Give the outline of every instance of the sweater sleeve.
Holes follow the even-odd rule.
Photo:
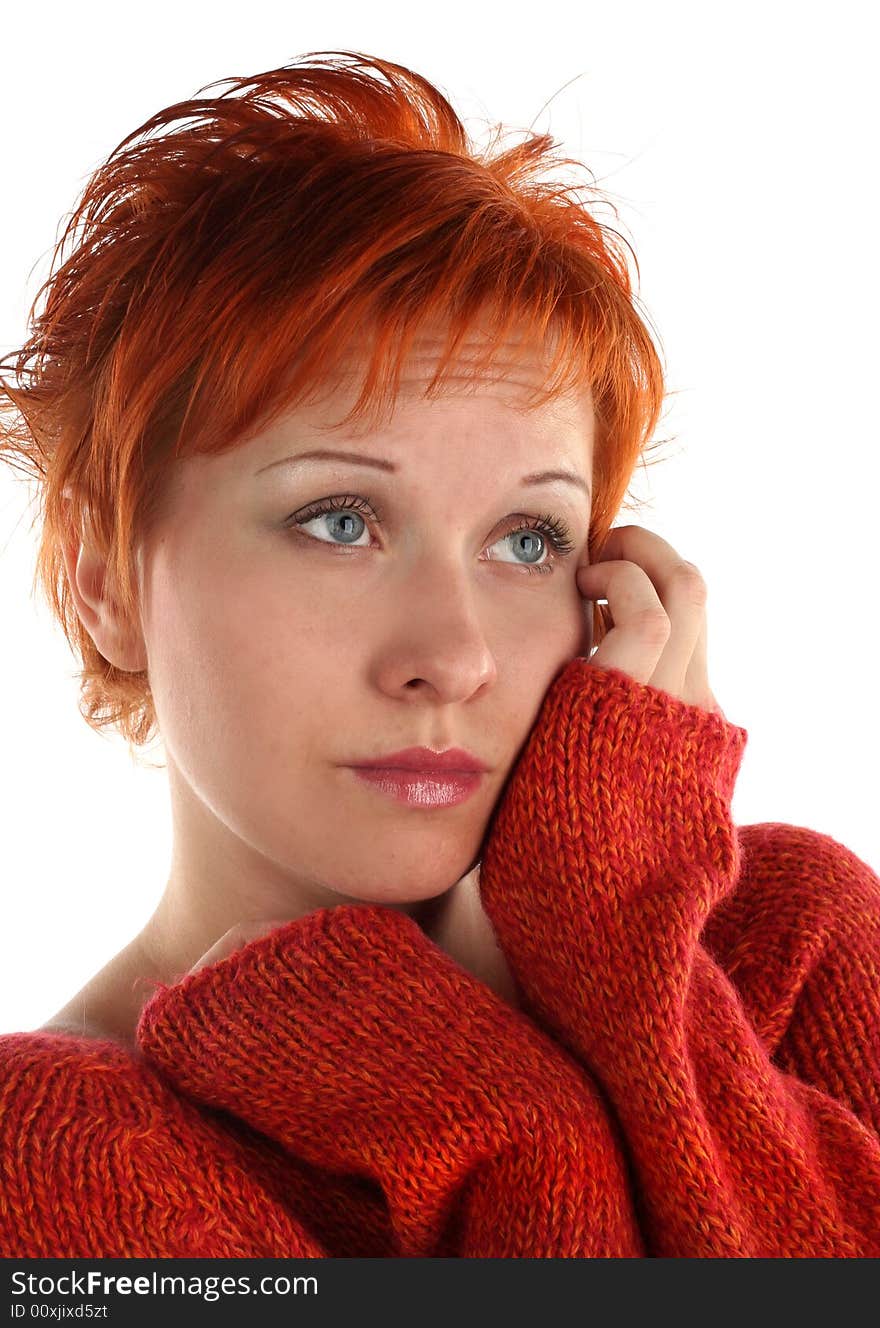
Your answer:
[[[880,1140],[862,1103],[877,1102],[877,1052],[866,1045],[878,1029],[880,953],[876,925],[863,932],[859,958],[825,956],[810,996],[813,1034],[820,1030],[826,1045],[793,1037],[785,1068],[775,1064],[734,983],[702,942],[709,914],[734,891],[743,862],[729,808],[748,734],[744,729],[615,669],[601,670],[578,657],[556,678],[493,816],[482,858],[480,888],[483,904],[534,1019],[599,1080],[615,1110],[635,1172],[648,1254],[661,1257],[875,1257],[880,1254]],[[860,872],[874,922],[880,909],[880,883],[863,863]],[[858,1075],[864,1080],[847,1093],[834,1091]]]
[[[327,1252],[284,1201],[272,1163],[255,1147],[171,1092],[160,1076],[111,1039],[95,1040],[55,1032],[33,1031],[0,1036],[0,1258],[201,1258],[325,1257]]]
[[[742,851],[742,866],[736,888],[710,915],[702,939],[734,982],[756,1029],[778,1067],[843,1103],[880,1139],[880,1000],[875,999],[880,981],[880,881],[870,867],[848,848],[824,833],[801,826],[772,822],[742,826],[737,831]]]
[[[390,1257],[638,1257],[644,1253],[617,1131],[593,1079],[536,1026],[438,948],[406,913],[366,903],[324,908],[285,924],[170,986],[159,984],[141,1013],[136,1039],[143,1054],[185,1096],[233,1115],[321,1171],[361,1178],[382,1188],[392,1232]]]

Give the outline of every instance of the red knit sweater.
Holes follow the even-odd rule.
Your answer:
[[[748,734],[725,719],[578,657],[555,678],[493,815],[482,858],[480,893],[526,1008],[516,1011],[439,949],[407,914],[372,904],[320,909],[167,986],[158,983],[140,1017],[135,1053],[114,1042],[36,1031],[0,1037],[0,1255],[42,1257],[880,1257],[880,880],[862,860],[827,835],[779,822],[733,827],[729,805]]]

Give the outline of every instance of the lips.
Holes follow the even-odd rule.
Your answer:
[[[473,796],[481,787],[483,776],[481,772],[426,771],[375,766],[373,767],[353,767],[355,777],[378,792],[415,809],[428,810],[457,806]]]
[[[353,768],[366,769],[394,770],[420,774],[470,774],[486,772],[491,768],[473,754],[464,749],[451,748],[441,752],[424,747],[411,747],[377,757],[351,762]]]

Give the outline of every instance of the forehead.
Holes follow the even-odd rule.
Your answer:
[[[360,393],[374,344],[365,337],[349,342],[311,401],[296,407],[278,420],[278,428],[287,431],[291,417],[302,425],[311,426],[322,433],[342,433],[351,438],[389,438],[398,425],[404,433],[412,419],[435,409],[438,420],[453,411],[458,425],[467,422],[469,415],[484,418],[488,410],[507,422],[513,416],[523,420],[525,428],[513,427],[527,445],[546,430],[576,435],[579,450],[592,443],[594,423],[593,403],[589,388],[563,394],[537,406],[531,397],[546,384],[555,341],[551,336],[540,343],[515,330],[495,349],[490,363],[483,362],[491,342],[481,327],[470,329],[457,346],[440,383],[427,398],[425,394],[446,348],[447,328],[432,325],[420,330],[407,350],[394,383],[394,397],[385,402],[377,425],[366,420],[344,421]],[[278,431],[275,426],[261,435],[265,442]]]
[[[520,330],[512,329],[494,350],[490,363],[478,367],[489,352],[491,340],[482,321],[469,329],[456,346],[445,372],[444,382],[453,386],[472,382],[484,386],[503,381],[515,388],[534,389],[544,381],[555,344],[552,335],[540,343]],[[400,394],[415,397],[436,371],[447,344],[448,328],[428,323],[415,334],[401,363],[399,382]],[[373,350],[373,341],[363,336],[347,344],[329,380],[336,388],[345,389],[362,376]]]

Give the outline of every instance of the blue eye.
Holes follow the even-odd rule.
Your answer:
[[[575,547],[566,524],[562,519],[552,516],[534,517],[518,514],[509,520],[522,522],[499,538],[528,535],[533,540],[537,533],[550,548],[553,556],[542,564],[519,564],[529,573],[549,574],[554,570],[557,561],[569,555]],[[353,495],[347,495],[320,500],[288,518],[284,525],[302,527],[320,518],[338,513],[345,513],[344,521],[337,524],[336,534],[350,536],[353,512],[355,522],[367,517],[376,524],[381,524],[381,518],[367,500]],[[319,543],[331,543],[297,530],[300,534]],[[359,538],[362,532],[356,532],[353,538]]]

